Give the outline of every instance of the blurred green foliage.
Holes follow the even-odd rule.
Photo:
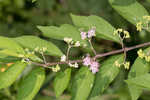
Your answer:
[[[33,0],[0,0],[0,35],[12,37],[14,37],[22,35],[38,35],[39,37],[40,33],[39,31],[36,27],[36,25],[58,25],[56,26],[66,23],[72,24],[71,23],[70,13],[72,13],[80,15],[97,15],[102,17],[105,19],[114,26],[116,27],[120,27],[128,29],[132,32],[133,27],[115,11],[112,8],[109,4],[107,0],[38,0],[34,2],[31,1]],[[149,2],[149,0],[138,0],[148,9],[150,9]],[[148,34],[146,34],[146,33],[142,33],[142,37]]]
[[[107,0],[36,0],[38,1],[32,3],[32,1],[30,0],[0,0],[0,35],[9,36],[18,36],[27,34],[31,34],[38,35],[40,34],[38,30],[36,29],[36,25],[58,25],[66,23],[71,23],[71,20],[69,14],[72,13],[78,14],[81,15],[92,15],[90,14],[98,15],[108,20],[108,21],[116,26],[121,25],[125,27],[127,23],[124,19],[123,19],[115,12],[113,10],[110,5],[109,5]]]

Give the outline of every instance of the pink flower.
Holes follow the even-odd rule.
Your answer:
[[[87,57],[83,59],[83,65],[87,66],[90,65],[91,65],[91,59],[88,55]]]
[[[94,72],[94,74],[99,71],[99,66],[100,66],[98,62],[94,61],[93,61],[90,66],[90,70],[91,70],[93,74]]]
[[[91,67],[99,67],[99,63],[95,61],[94,60],[91,64]]]
[[[95,28],[93,28],[89,30],[88,33],[88,38],[90,38],[97,35],[95,33]]]
[[[99,68],[97,67],[90,67],[90,69],[92,72],[94,74],[99,71]]]
[[[89,66],[89,68],[92,72],[94,74],[99,71],[99,66],[100,66],[98,62],[91,58],[90,57],[89,55],[87,55],[88,56],[83,59],[83,65],[85,65],[85,66]],[[89,65],[90,65],[90,66]]]
[[[80,34],[81,36],[82,41],[83,40],[87,38],[87,33],[85,32],[81,32]]]

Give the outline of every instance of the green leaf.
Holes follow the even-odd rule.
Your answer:
[[[87,100],[88,97],[92,88],[95,76],[94,77],[94,73],[93,75],[88,68],[89,67],[82,66],[82,68],[77,72],[73,82],[72,89],[72,99],[70,100]]]
[[[150,0],[146,0],[146,1],[150,3]]]
[[[85,17],[87,16],[81,16],[71,15],[73,23],[80,28],[84,28],[88,29],[93,26],[97,27],[96,28],[96,37],[108,40],[114,41],[120,43],[119,38],[120,37],[116,36],[113,35],[115,28],[108,23],[108,22],[101,18],[97,16],[92,16],[94,15],[90,16]]]
[[[150,84],[149,86],[150,80],[150,74],[148,73],[145,74],[134,78],[133,78],[126,80],[126,82],[131,84],[136,85],[140,87],[145,88],[149,90],[150,90]]]
[[[71,70],[72,69],[68,68],[63,72],[59,72],[56,76],[55,80],[54,81],[54,88],[56,96],[57,97],[59,97],[64,91],[67,87],[69,83],[71,75]]]
[[[36,96],[34,100],[59,100],[54,97],[52,96],[47,96],[40,94],[36,95]],[[63,100],[62,98],[61,100]]]
[[[123,61],[123,55],[115,55],[117,56],[113,56],[109,58],[105,61],[103,62],[98,73],[96,74],[95,81],[93,88],[91,92],[91,93],[90,97],[94,97],[99,95],[103,93],[104,91],[109,85],[116,77],[120,71],[120,68],[119,68],[114,64],[116,60],[117,61],[120,63],[124,62]]]
[[[62,40],[66,37],[71,38],[75,41],[80,41],[82,45],[83,44],[87,42],[86,41],[81,39],[80,33],[79,29],[78,29],[73,26],[68,24],[65,24],[60,27],[50,26],[38,26],[38,28],[42,31],[44,36],[55,39]]]
[[[33,50],[37,47],[41,48],[46,47],[47,49],[47,54],[54,56],[59,56],[63,55],[63,54],[59,48],[49,41],[44,40],[39,38],[35,36],[23,36],[15,38],[14,39],[14,40],[24,47],[27,48],[31,49],[32,50]]]
[[[0,55],[4,55],[11,56],[18,57],[18,54],[14,51],[7,49],[2,49],[4,50],[0,50]]]
[[[17,96],[17,100],[32,100],[36,94],[37,94],[40,89],[40,88],[42,85],[44,81],[45,77],[45,73],[44,68],[37,66],[36,67],[38,68],[33,69],[21,82],[19,87]]]
[[[143,88],[136,85],[135,85],[128,83],[127,82],[129,90],[132,100],[138,100],[139,96],[142,94],[143,90]]]
[[[0,62],[2,63],[6,63],[15,62],[20,60],[20,58],[12,56],[1,55],[0,53]]]
[[[149,64],[145,61],[142,59],[138,57],[135,61],[131,68],[130,73],[129,71],[128,79],[131,79],[142,75],[146,73],[148,73],[149,69]],[[135,85],[133,85],[129,83],[128,82],[128,86],[131,96],[132,100],[137,100],[141,94],[142,92],[142,88]],[[150,48],[147,48],[147,49],[143,51],[146,52],[150,50]]]
[[[15,81],[24,69],[26,66],[26,64],[24,63],[18,62],[8,68],[5,72],[0,72],[0,89],[8,87],[15,82]]]
[[[10,38],[0,36],[0,49],[3,49],[1,50],[5,49],[10,52],[12,53],[12,51],[14,55],[19,54],[24,54],[24,52],[23,48]],[[4,52],[4,51],[3,50],[3,52]],[[5,51],[5,53],[6,53],[6,52]]]
[[[111,5],[120,15],[133,24],[136,25],[137,22],[141,21],[143,16],[148,15],[149,15],[145,8],[135,0],[109,0],[109,2]]]
[[[36,2],[36,0],[32,0],[32,3]]]

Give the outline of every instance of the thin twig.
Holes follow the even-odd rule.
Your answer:
[[[130,47],[126,47],[126,48],[113,51],[105,53],[99,54],[97,54],[97,55],[93,57],[95,59],[108,56],[120,53],[124,52],[125,49],[127,51],[125,52],[130,51],[134,49],[140,48],[141,47],[150,46],[150,42],[146,42],[146,43],[141,44]],[[42,66],[46,68],[48,67],[46,66],[51,66],[59,64],[68,64],[68,62],[68,61],[64,61],[66,62],[52,62],[45,64],[44,64],[33,62],[31,63],[39,66]],[[80,63],[84,61],[81,59],[79,60],[73,60],[69,61],[70,64],[71,63],[76,63],[74,62]]]
[[[66,57],[67,62],[69,59],[69,54],[71,47],[69,44],[68,47]]]
[[[45,64],[47,64],[47,62],[43,52],[41,54],[43,58]]]
[[[90,43],[91,49],[95,55],[97,54],[92,44],[91,39],[88,39],[89,43]]]
[[[123,42],[124,37],[122,38],[120,37],[122,48],[124,51],[124,62],[123,63],[127,62],[126,61],[126,55],[127,57],[125,46]]]

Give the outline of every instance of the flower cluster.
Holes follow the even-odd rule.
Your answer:
[[[97,28],[93,27],[89,30],[87,31],[89,32],[85,32],[81,31],[80,36],[81,34],[81,39],[84,40],[88,38],[88,39],[93,37],[96,36],[95,31],[96,33],[96,29]]]
[[[69,63],[68,65],[71,67],[78,68],[79,67],[77,62],[73,63],[75,64]],[[59,61],[64,62],[66,61],[66,55],[62,55],[61,58],[62,59]]]
[[[123,33],[122,39],[123,37],[123,39],[126,38],[130,38],[130,36],[129,32],[120,28],[116,30],[115,30],[113,34],[114,35],[119,35],[119,37],[121,37],[121,33]]]
[[[89,66],[91,71],[93,72],[91,73],[95,73],[94,74],[99,71],[99,67],[100,67],[99,63],[93,59],[89,56],[86,56],[83,60],[83,65],[88,66]]]
[[[53,67],[51,68],[53,72],[58,72],[60,69],[60,67],[57,63],[56,67]]]
[[[21,62],[28,63],[30,63],[30,59],[35,59],[39,61],[42,61],[40,58],[36,57],[35,52],[40,53],[43,57],[44,53],[45,51],[46,53],[47,49],[48,48],[44,47],[39,48],[41,47],[36,47],[33,51],[28,49],[29,48],[25,48],[24,52],[25,50],[25,53],[23,54],[19,54],[18,57],[23,59],[22,60]]]
[[[138,22],[136,25],[137,31],[142,31],[142,22]]]
[[[27,47],[24,51],[25,51],[25,54],[20,54],[17,56],[24,59],[20,60],[22,61],[20,62],[29,63],[30,60],[28,59],[36,53],[34,51],[30,51]]]
[[[79,66],[77,62],[73,63],[75,64],[69,63],[69,66],[74,68],[78,68]]]
[[[117,59],[115,62],[115,66],[120,67],[121,67],[121,65],[118,61]]]
[[[137,53],[138,55],[141,59],[144,59],[148,62],[150,62],[150,56],[145,54],[141,48],[140,51],[139,49]]]
[[[150,17],[150,16],[146,16],[148,15],[144,16],[143,15],[143,20],[138,22],[136,25],[137,31],[142,31],[142,29],[144,29],[148,30],[149,29]]]
[[[143,19],[145,19],[145,21],[150,21],[150,16],[146,16],[148,15],[144,16],[143,15]]]
[[[72,38],[65,37],[64,40],[66,43],[70,44],[72,42]]]
[[[60,62],[61,61],[62,62],[66,61],[66,55],[62,55],[61,58]]]
[[[64,40],[69,46],[74,47],[79,47],[80,45],[80,41],[76,41],[76,42],[72,40],[74,39],[66,37],[65,36]]]
[[[128,61],[123,63],[119,63],[117,59],[117,62],[116,60],[114,64],[116,64],[114,65],[120,68],[123,64],[124,68],[128,70],[130,66],[130,62],[128,62]]]
[[[34,51],[30,51],[27,47],[24,51],[25,51],[25,54],[19,54],[18,57],[25,58],[29,58],[32,54],[33,56],[35,52]]]
[[[123,63],[123,64],[126,70],[127,69],[128,70],[130,66],[130,62],[127,62]]]
[[[43,53],[47,51],[47,48],[45,47],[39,48],[41,47],[37,47],[33,50],[36,52],[38,52],[42,54]]]
[[[137,53],[138,55],[142,60],[145,56],[145,54],[142,50],[141,48],[140,51],[139,49]]]

